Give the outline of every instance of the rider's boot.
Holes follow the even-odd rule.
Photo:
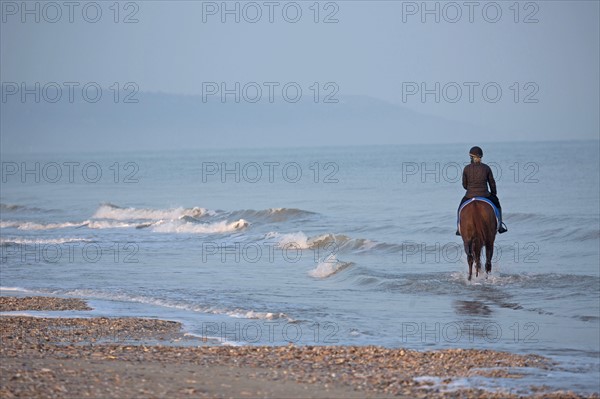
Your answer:
[[[502,212],[500,209],[499,214],[499,222],[498,233],[501,234],[507,232],[508,230],[505,224],[503,223],[502,218]]]

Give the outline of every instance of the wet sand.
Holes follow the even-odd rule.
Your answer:
[[[395,397],[427,398],[432,397],[514,398],[522,396],[505,392],[490,392],[478,389],[448,391],[450,384],[458,378],[478,375],[484,377],[521,378],[520,368],[534,368],[551,371],[555,365],[548,358],[532,355],[522,355],[486,350],[465,350],[459,349],[422,352],[377,347],[321,346],[250,347],[215,346],[203,340],[184,336],[179,323],[161,320],[134,318],[44,318],[4,315],[0,319],[0,398],[25,397],[63,398],[216,397],[328,398]],[[84,301],[69,299],[38,297],[21,298],[0,297],[0,310],[82,310],[88,307]],[[568,398],[580,396],[567,392],[549,392],[541,386],[530,390],[538,397]],[[421,379],[417,377],[439,377],[440,384],[434,385],[429,378]]]

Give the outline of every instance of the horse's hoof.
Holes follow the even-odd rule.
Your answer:
[[[470,274],[468,277],[468,281],[471,281],[472,277]]]

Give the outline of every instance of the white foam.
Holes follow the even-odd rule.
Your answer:
[[[0,285],[0,292],[6,291],[19,292],[33,292],[24,288],[18,287],[1,287]]]
[[[478,277],[476,277],[475,270],[473,270],[472,280],[468,281],[468,267],[466,267],[464,271],[458,272],[452,272],[450,276],[452,280],[466,284],[477,285],[497,285],[501,286],[506,285],[511,285],[533,277],[534,275],[523,274],[517,275],[506,274],[500,275],[500,271],[496,269],[495,265],[493,265],[492,271],[489,275],[485,273],[484,267],[483,265]],[[475,269],[474,265],[473,269]]]
[[[309,237],[301,231],[300,232],[283,234],[276,232],[269,232],[264,239],[276,239],[278,247],[283,248],[293,247],[299,249],[307,249],[326,248],[329,253],[337,252],[340,249],[347,248],[359,250],[369,250],[375,247],[377,243],[367,239],[353,239],[345,235],[339,234],[327,233],[316,236]]]
[[[222,345],[227,346],[244,346],[244,344],[239,342],[234,341],[230,341],[222,337],[210,336],[198,334],[190,332],[186,332],[183,336],[189,336],[202,339],[204,341],[214,341],[218,342]]]
[[[165,219],[170,220],[178,219],[184,216],[199,217],[209,212],[206,209],[197,207],[191,208],[182,208],[182,207],[166,209],[126,208],[121,208],[109,204],[105,204],[100,206],[93,216],[93,218],[98,219],[129,220],[145,219],[146,220],[161,220]]]
[[[305,233],[301,232],[282,234],[275,232],[270,232],[266,235],[265,239],[276,239],[278,247],[282,248],[286,248],[291,247],[299,249],[309,249],[311,245],[308,238]]]
[[[233,309],[235,310],[212,307],[204,305],[196,305],[176,302],[149,297],[99,291],[86,289],[77,289],[68,291],[48,291],[49,294],[73,296],[74,297],[94,298],[115,301],[132,302],[159,306],[168,308],[220,315],[226,315],[235,318],[258,319],[266,320],[285,319],[289,322],[294,322],[294,320],[284,313],[270,312],[258,312],[253,310]]]
[[[202,224],[198,223],[193,223],[181,221],[160,221],[151,226],[153,231],[163,233],[181,233],[204,234],[225,233],[243,229],[249,226],[251,224],[242,218],[234,222],[223,221],[219,222]]]
[[[19,245],[25,245],[46,244],[44,245],[61,244],[75,242],[92,242],[92,240],[80,238],[68,238],[46,239],[38,239],[20,238],[11,238],[10,239],[0,238],[0,245],[6,245],[10,244]]]
[[[47,223],[47,224],[31,222],[5,221],[0,222],[0,228],[10,228],[8,227],[16,228],[20,230],[52,230],[57,229],[86,227],[92,229],[130,228],[138,226],[138,224],[107,220],[87,220],[82,222]]]
[[[101,229],[122,228],[126,228],[135,227],[139,225],[135,223],[118,222],[107,220],[98,221],[94,220],[89,220],[85,222],[84,221],[84,225],[91,229]]]
[[[445,393],[449,393],[456,392],[460,390],[470,389],[474,387],[485,390],[489,392],[496,392],[498,393],[504,391],[498,386],[494,388],[493,383],[494,379],[489,379],[484,377],[471,379],[463,377],[453,378],[448,382],[444,382],[445,378],[434,376],[419,376],[412,379],[419,383],[424,383],[419,387],[422,389],[442,392]]]
[[[515,396],[530,396],[533,392],[532,387],[544,385],[548,388],[548,377],[547,373],[541,370],[541,380],[533,373],[534,369],[520,368],[515,368],[515,371],[519,371],[527,373],[520,378],[500,378],[480,376],[476,374],[465,377],[454,377],[448,382],[445,378],[434,376],[422,376],[414,377],[413,380],[423,384],[419,386],[421,389],[444,393],[454,393],[462,390],[475,388],[493,393],[505,395],[512,394]],[[510,370],[510,368],[498,367],[479,370]],[[538,393],[546,391],[538,391]]]
[[[39,230],[58,229],[72,227],[79,227],[84,226],[87,222],[73,223],[74,222],[54,223],[44,224],[32,222],[6,221],[0,221],[0,228],[16,228],[20,230]]]
[[[294,321],[285,314],[283,313],[258,312],[252,310],[248,311],[238,310],[235,311],[229,311],[225,313],[229,316],[236,318],[257,319],[266,320],[282,319],[284,318],[289,320],[287,321]]]
[[[339,261],[334,255],[330,255],[323,261],[318,263],[317,267],[309,271],[308,273],[311,277],[320,278],[326,278],[335,274],[347,268],[353,264],[350,262],[345,262]]]

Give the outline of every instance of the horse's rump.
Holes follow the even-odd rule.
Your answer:
[[[486,250],[486,272],[491,272],[491,260],[497,227],[497,222],[496,215],[493,208],[487,203],[483,201],[472,201],[464,206],[461,211],[459,227],[468,259],[469,267],[469,280],[471,279],[472,265],[475,261],[477,274],[479,273],[481,251],[484,247]]]
[[[495,235],[497,228],[497,218],[494,210],[488,203],[481,201],[472,201],[464,206],[461,210],[459,225],[459,230],[463,239],[467,236],[471,237],[475,236],[479,237],[484,241],[491,239],[495,239]]]

